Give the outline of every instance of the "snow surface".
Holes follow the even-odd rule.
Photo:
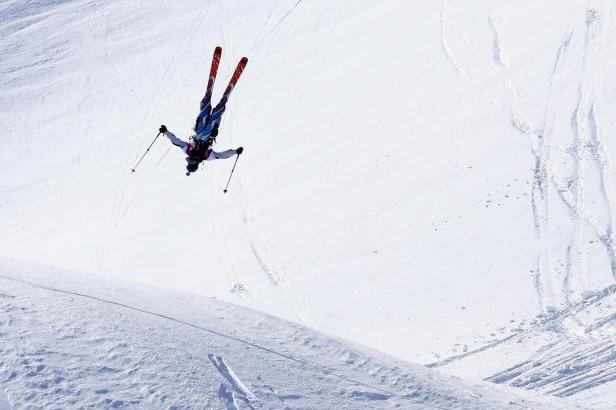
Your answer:
[[[0,391],[0,410],[10,410],[12,407],[4,391]]]
[[[246,0],[164,1],[14,0],[0,3],[0,122],[3,132],[0,148],[0,256],[82,272],[84,281],[96,274],[214,297],[274,315],[384,352],[399,359],[421,363],[474,380],[482,380],[586,402],[595,408],[609,408],[616,399],[615,303],[612,293],[616,272],[614,225],[614,150],[616,80],[614,8],[610,0],[477,1],[402,1]],[[218,148],[245,146],[228,194],[221,194],[233,161],[217,161],[187,179],[182,154],[161,137],[134,175],[129,172],[163,123],[179,135],[189,136],[203,91],[213,48],[220,43],[224,51],[214,101],[218,98],[238,59],[245,54],[250,61],[223,119]]]
[[[0,265],[0,310],[2,317],[0,324],[0,379],[10,400],[16,408],[183,408],[234,409],[320,408],[491,409],[551,409],[582,408],[569,401],[549,402],[546,398],[499,389],[485,383],[469,383],[353,345],[260,313],[201,296],[90,278],[85,284],[82,276],[4,260]]]

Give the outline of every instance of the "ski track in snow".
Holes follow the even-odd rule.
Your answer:
[[[136,139],[131,150],[127,150],[126,163],[126,175],[118,187],[117,192],[114,196],[114,204],[112,208],[111,227],[115,230],[142,195],[144,189],[134,182],[134,176],[128,173],[130,163],[134,163],[140,158],[145,148],[149,145],[151,136],[144,132],[141,138]],[[144,114],[141,120],[141,129],[146,129],[146,125],[154,112],[154,108],[165,94],[162,88],[164,84],[168,84],[170,77],[181,58],[191,46],[202,28],[201,24],[193,24],[193,27],[189,29],[182,27],[181,30],[189,30],[189,33],[181,46],[175,48],[175,53],[165,61],[165,65],[160,78],[152,95],[157,97],[143,98],[148,103],[141,103],[144,107]],[[203,9],[193,13],[195,22],[201,21],[205,16],[209,6],[205,5]],[[170,150],[169,147],[154,164],[154,169],[160,166]],[[115,69],[125,80],[130,87],[130,83],[128,79],[114,62]],[[102,44],[108,44],[109,26],[105,26],[107,31]],[[117,45],[119,41],[112,41],[122,56],[125,53]],[[95,27],[91,17],[89,17],[90,26]],[[109,47],[106,55],[110,55]],[[113,62],[112,58],[108,59]]]
[[[261,49],[267,40],[284,22],[298,7],[302,2],[304,0],[294,0],[294,2],[291,6],[269,29],[267,28],[270,22],[275,10],[279,6],[277,6],[271,11],[263,28],[263,32],[260,36],[256,37],[255,42],[251,50],[251,54],[257,54]]]
[[[595,308],[600,305],[609,305],[609,299],[616,298],[616,285],[612,285],[600,291],[586,295],[581,301],[568,306],[560,310],[555,310],[548,314],[538,316],[536,323],[527,329],[521,330],[514,335],[502,339],[497,342],[501,343],[512,339],[512,336],[524,336],[534,332],[543,330],[562,329],[563,327],[562,322],[570,319],[574,316],[585,310]],[[600,325],[596,324],[590,325],[583,333],[588,333],[608,323],[603,319],[599,321]],[[430,367],[437,367],[452,361],[450,358],[445,360],[433,363]],[[451,357],[465,357],[469,354],[465,354]],[[479,350],[484,351],[485,349]]]
[[[214,366],[219,372],[231,384],[233,391],[230,395],[227,387],[224,383],[220,385],[219,392],[221,392],[220,396],[222,401],[226,403],[231,404],[233,409],[240,409],[236,401],[240,400],[246,404],[249,408],[254,409],[253,405],[251,403],[256,400],[256,396],[247,388],[233,371],[225,362],[223,358],[210,353],[208,357]]]
[[[249,216],[241,184],[238,184],[240,206],[246,234],[249,244],[250,249],[263,273],[266,275],[270,284],[277,287],[281,292],[286,304],[294,313],[301,323],[314,329],[319,329],[316,323],[309,314],[304,303],[295,288],[291,278],[280,265],[274,265],[269,261],[273,261],[271,248],[272,249],[264,235],[257,228],[253,228],[255,217]]]
[[[310,327],[316,328],[316,324],[311,318],[306,309],[303,302],[294,288],[290,277],[286,274],[282,268],[266,263],[263,255],[271,255],[271,248],[267,241],[263,235],[256,236],[255,231],[251,226],[252,223],[247,214],[244,205],[243,199],[240,199],[243,209],[243,220],[244,220],[251,250],[256,260],[272,285],[276,286],[282,293],[288,305],[302,323]],[[273,260],[269,258],[266,260]]]
[[[463,366],[477,357],[493,351],[492,355],[504,354],[515,346],[535,346],[528,359],[488,376],[484,380],[496,383],[509,385],[561,397],[568,397],[616,380],[616,344],[613,340],[613,333],[616,329],[616,314],[612,313],[612,308],[616,303],[616,284],[597,292],[587,295],[580,302],[572,304],[561,310],[555,311],[537,319],[536,323],[525,329],[521,329],[506,337],[489,343],[482,347],[429,364],[430,368],[445,367],[457,362]],[[571,332],[575,332],[575,337],[571,337]]]
[[[448,0],[442,0],[440,19],[441,27],[441,49],[446,58],[450,63],[455,71],[460,75],[465,82],[469,84],[476,93],[485,101],[494,106],[498,106],[497,102],[487,96],[473,81],[465,71],[459,62],[449,44],[447,38],[447,16],[446,12],[447,8]]]
[[[600,172],[600,183],[602,196],[607,215],[606,225],[600,239],[605,249],[612,275],[616,280],[616,254],[614,237],[612,190],[609,182],[608,171],[609,168],[607,155],[602,146],[601,136],[602,132],[598,127],[595,115],[595,107],[594,103],[589,112],[588,117],[591,133],[591,154]]]
[[[455,56],[452,52],[449,46],[447,41],[446,18],[446,11],[448,0],[443,0],[442,2],[440,19],[441,27],[441,48],[445,56],[449,61],[452,65],[455,71],[461,75],[464,80],[470,81],[468,76],[463,69]]]
[[[222,261],[226,271],[229,271],[235,279],[235,283],[231,289],[232,291],[235,289],[239,290],[238,285],[243,286],[243,279],[241,274],[235,267],[233,261],[232,254],[227,236],[225,233],[228,229],[227,219],[226,210],[225,212],[226,207],[224,205],[219,207],[220,210],[217,218],[210,218],[210,226],[211,226],[216,238],[222,238],[221,242],[223,246],[217,247],[217,251]],[[218,192],[218,188],[214,184],[210,184],[210,197],[214,198],[216,193]],[[249,293],[245,290],[240,292],[234,292],[238,296],[247,296]]]
[[[529,360],[497,373],[485,380],[500,384],[504,383],[513,386],[542,392],[561,397],[568,397],[588,389],[616,380],[616,343],[606,343],[606,340],[581,344],[574,339],[554,344],[543,351],[537,360]]]
[[[567,261],[568,268],[564,282],[564,292],[566,300],[570,304],[574,280],[579,284],[585,284],[589,282],[587,264],[586,247],[581,236],[585,226],[589,226],[604,247],[610,270],[614,276],[613,205],[611,198],[612,191],[609,179],[609,163],[606,152],[603,148],[601,121],[597,120],[599,108],[599,98],[601,75],[599,68],[600,55],[596,54],[601,50],[602,24],[602,14],[598,9],[588,8],[586,15],[584,45],[582,64],[582,73],[578,87],[578,101],[570,120],[573,139],[569,152],[574,164],[573,174],[569,182],[564,184],[561,177],[556,173],[550,177],[558,189],[559,195],[576,220],[568,249],[569,257]],[[586,185],[592,182],[598,184],[602,196],[603,204],[599,204],[597,211],[593,213],[585,198]],[[593,164],[599,177],[597,181],[588,180]],[[597,213],[605,215],[605,227],[601,228]]]
[[[502,18],[497,16],[491,16],[489,19],[490,28],[491,28],[493,36],[493,46],[492,55],[494,62],[503,68],[509,70],[508,60],[502,48],[502,27],[504,23]]]
[[[549,197],[549,176],[551,172],[550,161],[550,151],[553,145],[552,141],[554,132],[554,125],[556,118],[556,110],[554,102],[554,94],[557,89],[562,86],[562,82],[561,73],[566,64],[569,49],[573,35],[573,31],[564,34],[557,50],[550,81],[547,99],[547,103],[543,125],[539,133],[536,137],[537,141],[537,146],[532,150],[535,157],[535,168],[533,182],[533,193],[532,198],[536,224],[540,238],[539,240],[542,248],[546,242],[544,238],[545,232],[549,223],[549,210],[550,206]],[[538,270],[537,275],[541,275],[541,260],[542,254],[539,255]],[[536,202],[536,194],[541,198],[541,204],[538,206]],[[568,287],[567,274],[564,280],[565,287]],[[565,299],[569,302],[568,296],[569,292],[565,291]],[[537,215],[536,209],[541,208],[541,215]],[[567,248],[566,252],[568,256],[571,250]],[[549,258],[549,254],[545,248],[543,251],[547,253],[547,258]],[[548,264],[547,269],[552,269]],[[566,269],[570,266],[568,263]]]
[[[588,273],[585,266],[586,256],[586,251],[582,238],[584,225],[582,221],[586,220],[595,221],[586,205],[585,196],[585,189],[587,170],[587,152],[588,148],[587,133],[587,125],[585,116],[587,92],[585,85],[589,70],[590,36],[591,21],[587,12],[586,29],[582,65],[582,74],[578,87],[578,98],[576,107],[571,117],[571,128],[573,136],[571,151],[575,166],[571,185],[575,188],[572,193],[574,204],[574,214],[577,220],[576,226],[571,241],[571,245],[584,265],[577,263],[578,272],[572,272],[568,277],[566,283],[570,283],[572,277],[580,281],[585,281]],[[594,232],[600,236],[599,229],[593,221]]]
[[[276,287],[280,292],[286,305],[294,314],[301,323],[314,329],[318,327],[307,312],[304,304],[293,285],[292,280],[280,266],[267,261],[273,261],[271,247],[262,233],[256,228],[252,227],[254,218],[249,217],[240,181],[236,182],[239,193],[240,204],[245,231],[250,250],[262,271],[266,276],[270,284]],[[231,291],[238,290],[238,285],[243,286],[243,278],[234,267],[231,256],[230,245],[225,233],[226,229],[224,226],[222,230],[215,229],[223,240],[223,250],[219,252],[225,264],[229,266],[237,279]],[[234,135],[236,117],[231,117],[226,126],[230,135]],[[224,213],[225,206],[221,206],[221,219],[223,224],[227,219]],[[212,183],[210,191],[213,197],[217,190]],[[242,295],[249,294],[245,289],[235,293]],[[239,174],[235,179],[240,179]],[[212,224],[217,225],[213,220]]]
[[[121,56],[126,59],[125,53],[119,45],[119,41],[115,38],[111,38],[113,33],[108,25],[102,24],[96,24],[91,14],[87,14],[85,19],[92,38],[91,42],[100,41],[104,48],[104,54],[114,70],[123,81],[127,88],[134,92],[134,88],[131,82],[123,71],[119,67],[114,57],[113,59],[111,48],[109,44],[113,44],[113,49],[118,51]],[[113,229],[117,228],[121,220],[127,212],[122,210],[128,187],[128,182],[125,178],[124,181],[118,186],[118,190],[114,197],[113,205],[111,206],[110,223],[110,227]],[[147,98],[143,95],[141,105],[151,107],[152,103],[146,104]],[[127,156],[126,164],[131,158]],[[126,211],[129,208],[132,202],[126,208]]]
[[[240,202],[242,209],[242,220],[244,221],[250,249],[258,264],[270,283],[280,290],[285,303],[301,323],[316,329],[315,323],[311,318],[304,305],[294,288],[290,278],[280,266],[275,266],[267,262],[272,260],[270,256],[270,246],[262,234],[256,235],[255,230],[251,228],[252,222],[248,217],[241,187],[241,183],[237,183],[240,194]],[[273,33],[295,10],[303,0],[297,0],[271,28],[267,29],[269,23],[278,5],[271,10],[261,33],[255,37],[255,44],[248,54],[253,56],[257,54],[267,37]],[[225,264],[230,267],[237,280],[231,291],[239,296],[250,295],[249,291],[244,287],[243,280],[241,276],[234,267],[230,257],[230,245],[223,228],[219,233],[223,239],[224,251],[219,251]],[[226,126],[229,135],[233,135],[237,118],[232,116]],[[225,25],[221,23],[221,33],[225,47],[227,42],[232,37],[226,33]],[[227,13],[226,3],[220,3],[223,7],[223,13]],[[214,186],[211,185],[212,198],[215,191]],[[226,220],[223,215],[221,220]],[[229,104],[233,104],[233,99]],[[240,178],[239,174],[236,179]]]
[[[606,17],[597,9],[590,8],[587,13],[587,35],[586,42],[590,47],[591,65],[591,73],[593,100],[588,111],[587,117],[590,134],[590,153],[599,172],[599,182],[606,219],[604,231],[601,241],[605,248],[612,275],[616,280],[616,256],[614,238],[614,206],[612,200],[613,191],[609,179],[609,159],[603,145],[604,133],[602,128],[600,98],[602,73],[601,69],[603,26],[608,23],[601,21]]]
[[[511,116],[511,123],[514,128],[528,139],[532,156],[535,162],[532,180],[531,203],[535,229],[538,242],[538,253],[535,267],[533,271],[533,282],[537,293],[540,310],[545,311],[553,298],[551,282],[548,275],[551,270],[547,245],[544,238],[546,226],[548,222],[548,211],[549,207],[546,184],[545,146],[543,136],[537,132],[519,106],[517,94],[510,71],[509,62],[504,50],[502,35],[504,20],[500,17],[493,16],[488,19],[493,36],[493,45],[492,56],[495,63],[504,70],[504,77],[505,87],[509,95],[509,101]]]
[[[595,44],[601,40],[602,14],[596,9],[591,8],[587,10],[582,76],[579,86],[578,104],[571,117],[573,140],[570,151],[574,166],[571,182],[564,183],[557,166],[550,163],[550,151],[556,147],[552,141],[554,125],[558,112],[555,103],[555,93],[561,86],[564,80],[562,73],[567,63],[574,32],[570,31],[564,34],[556,53],[546,103],[545,117],[541,128],[534,127],[520,106],[510,72],[509,63],[503,43],[503,18],[491,17],[489,21],[493,36],[493,60],[505,71],[505,86],[508,91],[511,109],[511,121],[514,128],[528,139],[534,163],[532,182],[531,203],[538,243],[538,252],[536,266],[533,270],[533,279],[540,307],[544,312],[560,304],[571,304],[574,300],[574,288],[578,288],[580,284],[589,283],[585,245],[582,236],[585,226],[590,226],[604,247],[612,276],[616,277],[616,255],[613,236],[613,204],[611,198],[612,189],[608,175],[609,163],[602,141],[601,121],[597,120],[598,94],[600,86],[600,76],[597,72],[597,52],[601,47]],[[550,185],[557,191],[557,197],[574,218],[569,225],[571,233],[569,244],[562,249],[555,249],[548,239],[548,230],[552,229],[550,222],[550,209],[557,206],[550,201]],[[598,183],[602,194],[603,204],[599,212],[606,215],[605,229],[597,226],[597,219],[585,203],[585,183]],[[586,170],[590,156],[598,173],[598,181],[589,181]],[[561,254],[564,262],[559,264],[563,271],[552,264]]]

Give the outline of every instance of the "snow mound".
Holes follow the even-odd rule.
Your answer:
[[[569,402],[545,404],[538,397],[518,395],[487,384],[470,384],[351,344],[263,314],[206,297],[93,279],[60,271],[4,261],[0,265],[0,335],[0,380],[14,408],[44,407],[49,408],[124,408],[147,407],[232,409],[321,408],[492,409],[564,409]]]

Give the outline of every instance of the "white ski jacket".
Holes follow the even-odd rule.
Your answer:
[[[182,140],[169,131],[166,131],[164,134],[171,142],[174,145],[182,149],[186,155],[190,156],[190,152],[194,145],[194,144]],[[236,154],[238,152],[234,149],[229,149],[221,152],[217,152],[210,149],[207,152],[207,158],[203,158],[203,160],[207,160],[224,159],[228,158]]]

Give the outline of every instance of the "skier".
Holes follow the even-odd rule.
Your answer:
[[[243,148],[232,149],[221,152],[214,152],[211,147],[217,137],[221,119],[224,112],[231,93],[235,87],[248,62],[247,58],[243,57],[238,64],[219,103],[212,109],[211,100],[213,88],[222,54],[222,47],[216,47],[213,55],[210,72],[205,95],[200,103],[200,111],[197,117],[194,128],[195,133],[191,138],[193,142],[186,142],[176,137],[173,133],[169,132],[165,125],[161,125],[159,131],[163,134],[175,145],[179,147],[186,153],[187,168],[187,175],[197,170],[200,163],[205,160],[221,159],[228,158],[234,155],[239,155],[243,152]]]
[[[196,136],[192,137],[193,142],[187,142],[177,137],[171,132],[167,128],[165,125],[161,125],[159,131],[169,139],[173,145],[177,146],[182,149],[187,156],[186,159],[187,163],[186,167],[187,171],[187,175],[197,170],[199,165],[203,161],[209,161],[217,159],[225,159],[233,156],[234,155],[240,155],[243,151],[243,147],[239,147],[236,149],[229,149],[221,152],[217,152],[212,149],[211,145],[215,140],[218,134],[218,123],[212,130],[208,138],[208,142],[206,143],[197,142]]]

